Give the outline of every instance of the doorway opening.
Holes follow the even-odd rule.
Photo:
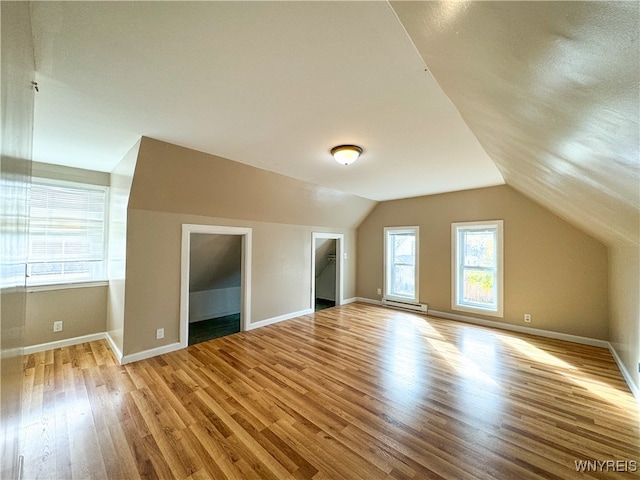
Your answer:
[[[246,330],[250,319],[251,229],[247,228],[183,224],[182,229],[181,300],[180,321],[180,342],[182,347]]]
[[[313,232],[312,241],[312,251],[311,308],[316,311],[342,304],[343,300],[343,242],[344,234],[320,233]]]

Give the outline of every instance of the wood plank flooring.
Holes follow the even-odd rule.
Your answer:
[[[106,342],[100,341],[30,355],[26,359],[23,388],[24,479],[312,479],[316,480],[395,479],[532,479],[639,478],[639,408],[606,349],[523,335],[356,303],[195,345],[180,351],[119,367]],[[592,471],[576,472],[576,461],[612,461],[606,464],[583,464]]]

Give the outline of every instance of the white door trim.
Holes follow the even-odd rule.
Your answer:
[[[241,300],[242,304],[241,319],[241,331],[247,331],[251,321],[251,284],[252,234],[252,228],[206,225],[182,224],[182,231],[180,312],[180,348],[186,348],[188,344],[189,306],[190,249],[191,233],[234,235],[242,236],[241,283]]]
[[[315,311],[315,273],[316,251],[316,239],[336,239],[336,292],[335,297],[336,301],[336,305],[342,305],[344,301],[343,290],[344,255],[344,234],[317,232],[312,232],[311,270],[311,286],[310,307],[312,311]]]

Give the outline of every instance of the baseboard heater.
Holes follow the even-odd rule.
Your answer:
[[[427,313],[428,309],[428,305],[419,303],[407,303],[383,299],[382,304],[389,307],[409,310],[416,311],[424,313]]]

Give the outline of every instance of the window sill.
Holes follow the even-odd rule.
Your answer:
[[[101,281],[93,281],[73,283],[55,284],[41,285],[27,286],[27,293],[46,291],[71,289],[86,288],[108,286],[109,284],[108,280],[103,280]]]
[[[494,310],[487,308],[475,307],[455,304],[451,307],[453,311],[460,311],[482,315],[503,318],[503,314],[502,309]]]

